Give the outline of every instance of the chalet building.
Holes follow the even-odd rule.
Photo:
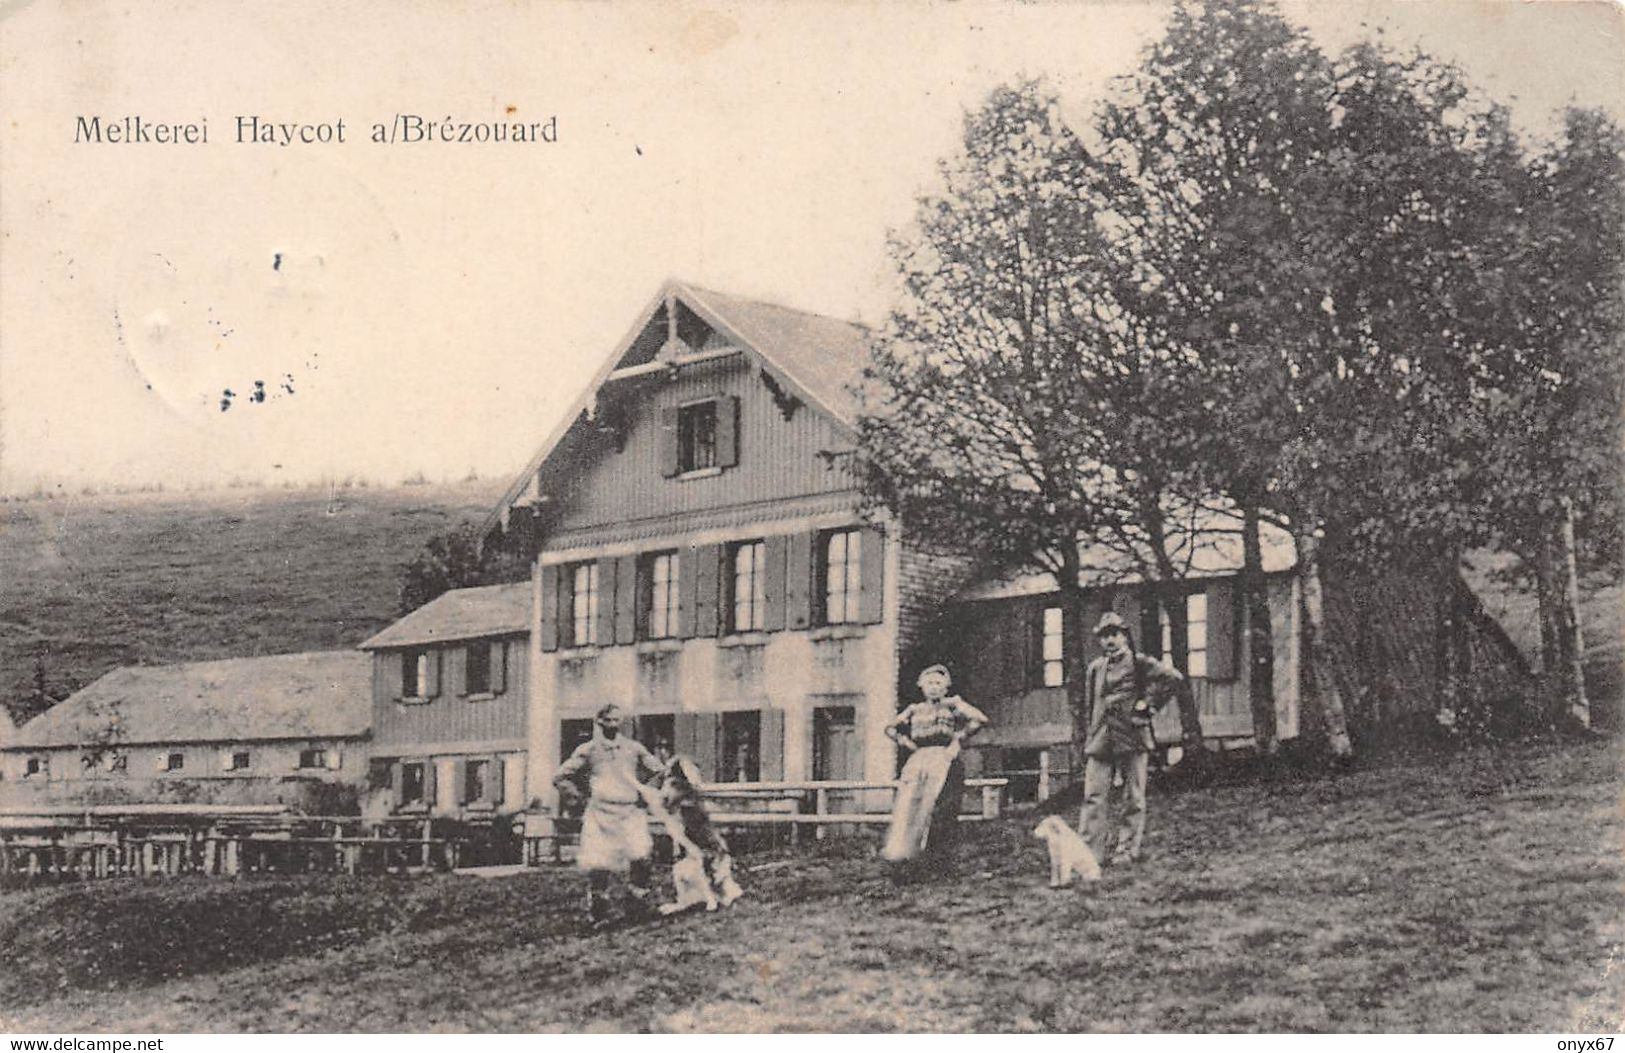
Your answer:
[[[858,406],[848,389],[866,363],[871,334],[853,324],[670,282],[610,353],[578,411],[554,431],[506,494],[485,528],[531,532],[536,549],[527,786],[547,802],[556,765],[591,734],[593,712],[609,701],[625,707],[639,740],[689,753],[714,780],[890,779],[895,753],[882,731],[896,711],[900,630],[922,598],[899,587],[907,560],[894,528],[863,521],[851,462]]]
[[[528,739],[530,688],[528,643],[533,610],[532,585],[525,583],[453,590],[414,611],[360,645],[371,660],[372,789],[383,792],[382,811],[470,818],[524,810],[529,802],[525,755]]]
[[[352,805],[365,776],[369,721],[369,670],[366,658],[352,651],[289,654],[114,670],[19,728],[0,747],[0,801],[13,806],[59,803],[287,803],[327,812]]]
[[[985,773],[1030,773],[1029,786],[1078,769],[1064,687],[1095,655],[1075,653],[1053,580],[1040,576],[993,577],[980,570],[976,557],[935,558],[913,548],[895,517],[864,517],[852,462],[859,406],[852,390],[868,360],[872,335],[862,326],[671,282],[610,352],[581,402],[547,439],[484,524],[485,541],[534,553],[528,616],[515,596],[509,649],[529,629],[523,792],[540,805],[553,804],[552,775],[559,762],[592,734],[592,714],[606,702],[622,705],[639,740],[689,754],[715,782],[892,779],[898,758],[884,731],[926,663],[946,660],[956,672],[956,690],[993,718],[967,758]],[[1186,571],[1177,583],[1148,584],[1105,550],[1084,552],[1085,619],[1113,608],[1134,627],[1141,649],[1164,657],[1189,674],[1209,746],[1251,743],[1250,671],[1243,655],[1249,626],[1237,585],[1242,553],[1234,529],[1197,531],[1202,544],[1175,559]],[[1266,528],[1264,562],[1275,656],[1271,669],[1277,737],[1289,741],[1307,731],[1300,707],[1299,604],[1290,536]],[[1406,592],[1395,618],[1444,619],[1472,604],[1398,573],[1382,587]],[[1347,676],[1355,721],[1393,694],[1429,718],[1430,693],[1376,690],[1359,682],[1358,655]],[[381,678],[410,664],[405,648],[431,644],[429,637],[390,637],[391,629],[366,645],[380,653]],[[1484,671],[1493,680],[1505,638],[1492,624],[1472,624]],[[511,768],[519,763],[519,716],[481,747]],[[391,680],[376,702],[394,720],[405,709]],[[1158,719],[1158,734],[1171,743],[1179,739],[1179,715],[1171,710]],[[1438,665],[1418,651],[1406,674],[1424,683]],[[1350,628],[1336,644],[1375,639],[1372,630]],[[1351,582],[1347,593],[1356,604],[1376,586]],[[1328,597],[1328,619],[1338,624],[1336,597]],[[393,735],[378,721],[380,747]]]

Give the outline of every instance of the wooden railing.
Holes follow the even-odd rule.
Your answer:
[[[799,843],[803,829],[812,829],[819,838],[830,827],[880,826],[889,823],[892,800],[899,785],[898,781],[826,780],[814,781],[710,783],[700,786],[716,825],[735,828],[784,828],[793,847]],[[534,864],[546,861],[561,862],[579,834],[579,821],[542,816],[527,821],[525,837],[525,862]],[[1008,780],[1001,778],[967,778],[965,788],[981,791],[978,811],[960,814],[960,821],[983,821],[999,817]],[[841,811],[834,805],[852,804],[855,810]],[[658,835],[663,826],[652,818],[652,827]]]
[[[135,806],[0,811],[0,884],[8,885],[121,876],[238,875],[258,873],[336,872],[353,874],[457,867],[469,839],[436,835],[432,821],[424,818],[373,818],[301,815],[280,807]]]

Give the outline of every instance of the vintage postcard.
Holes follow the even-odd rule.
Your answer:
[[[0,3],[0,978],[0,1028],[17,1034],[718,1032],[1512,1032],[1595,1036],[1620,1030],[1620,349],[1625,330],[1625,21],[1609,2],[1204,0],[1042,3],[38,2]]]

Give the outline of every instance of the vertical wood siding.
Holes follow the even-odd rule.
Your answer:
[[[408,704],[399,703],[402,651],[381,651],[374,654],[374,751],[382,753],[415,747],[429,747],[438,742],[476,741],[525,738],[529,692],[528,651],[523,636],[504,637],[506,657],[505,677],[495,671],[497,656],[493,656],[493,688],[501,680],[503,689],[493,697],[471,701],[462,694],[466,667],[466,643],[446,645],[428,649],[440,656],[441,688],[439,695],[428,702]]]
[[[854,443],[843,427],[809,406],[798,407],[787,422],[767,389],[742,356],[709,368],[685,370],[675,382],[645,382],[605,388],[605,400],[630,399],[624,413],[629,423],[621,451],[607,440],[573,446],[555,478],[568,487],[561,496],[561,529],[567,530],[654,516],[850,490],[854,483],[843,457],[832,467],[819,451],[849,451]],[[739,398],[738,463],[712,476],[696,478],[671,477],[662,456],[662,413],[675,428],[675,407],[682,403],[714,396]]]

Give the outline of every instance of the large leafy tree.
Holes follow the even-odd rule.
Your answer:
[[[912,544],[944,553],[975,553],[998,565],[1035,567],[1054,575],[1067,609],[1076,654],[1084,652],[1078,545],[1092,539],[1115,538],[1132,551],[1143,551],[1142,512],[1159,508],[1173,468],[1154,473],[1150,457],[1129,461],[1119,455],[1124,446],[1151,449],[1155,436],[1146,412],[1124,413],[1124,403],[1158,398],[1153,355],[1137,320],[1116,306],[1104,281],[1106,245],[1088,151],[1061,118],[1055,99],[1042,85],[1030,82],[999,90],[965,120],[963,153],[942,163],[940,190],[921,198],[913,227],[893,238],[892,248],[907,294],[895,312],[867,377],[868,414],[862,419],[862,468],[868,495],[898,514]],[[1081,677],[1072,677],[1068,690],[1081,691]]]

